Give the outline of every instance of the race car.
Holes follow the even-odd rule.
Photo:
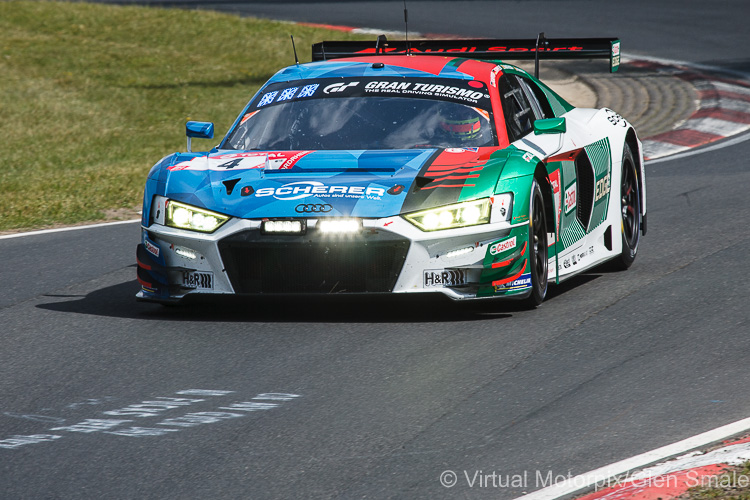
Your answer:
[[[191,137],[213,138],[213,122],[187,122],[188,151],[166,156],[151,169],[146,182],[142,215],[142,239],[137,248],[138,299],[171,304],[193,294],[365,294],[438,293],[453,299],[505,298],[522,300],[531,308],[543,303],[549,286],[608,261],[623,270],[633,263],[646,228],[646,183],[641,143],[631,123],[611,109],[577,109],[534,76],[504,61],[530,57],[538,61],[553,58],[608,58],[613,72],[619,64],[619,39],[546,39],[541,35],[535,40],[459,40],[389,41],[382,36],[374,42],[323,42],[313,45],[313,62],[280,69],[251,99],[217,147],[207,152],[191,152]]]

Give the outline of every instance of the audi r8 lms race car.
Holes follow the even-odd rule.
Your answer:
[[[541,59],[609,57],[611,72],[619,66],[619,39],[544,39],[541,35],[535,40],[471,40],[390,42],[382,36],[375,42],[324,42],[313,45],[313,62],[280,69],[252,98],[217,147],[208,152],[190,152],[190,137],[213,138],[212,122],[187,122],[188,152],[163,157],[149,172],[144,195],[141,242],[137,248],[139,299],[170,304],[192,294],[311,294],[440,293],[457,300],[497,297],[521,299],[533,307],[543,301],[550,283],[557,283],[609,260],[622,269],[632,265],[646,227],[646,188],[641,144],[631,124],[611,109],[577,109],[535,77],[503,60],[529,58]]]

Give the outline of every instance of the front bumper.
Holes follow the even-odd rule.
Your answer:
[[[527,259],[528,223],[513,225],[503,222],[425,233],[400,217],[363,220],[363,231],[355,236],[333,236],[320,233],[317,229],[318,219],[306,219],[308,231],[303,235],[261,235],[261,220],[232,219],[209,235],[169,227],[156,223],[142,229],[142,240],[137,249],[139,281],[143,289],[137,294],[139,299],[166,303],[175,302],[190,294],[297,294],[441,293],[453,299],[470,299],[488,297],[524,298],[531,292]]]

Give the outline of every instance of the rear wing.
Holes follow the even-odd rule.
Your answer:
[[[609,59],[610,72],[616,72],[620,64],[620,40],[616,38],[570,38],[546,39],[543,32],[535,39],[493,39],[388,41],[384,35],[379,35],[376,41],[326,41],[317,43],[312,46],[312,61],[318,61],[345,57],[417,54],[422,55],[448,55],[479,59],[536,60],[535,72],[537,77],[539,60],[602,59]]]

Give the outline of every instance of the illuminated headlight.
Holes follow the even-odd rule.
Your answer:
[[[445,206],[404,215],[405,219],[413,224],[423,231],[429,231],[449,229],[488,223],[490,222],[490,212],[491,204],[489,198],[482,199]]]
[[[265,234],[304,234],[307,225],[302,220],[268,220],[263,222],[261,228],[261,232]]]
[[[445,254],[445,259],[450,259],[473,252],[475,247],[471,246],[451,251]]]
[[[227,221],[230,217],[189,205],[171,200],[167,200],[166,215],[165,221],[167,226],[201,232],[210,233],[214,231]]]
[[[358,219],[353,219],[334,218],[330,219],[322,219],[318,221],[317,225],[319,232],[330,234],[351,234],[360,232],[362,228],[362,222]]]
[[[193,260],[197,258],[198,254],[194,251],[188,248],[180,247],[175,247],[174,252],[181,257]]]

